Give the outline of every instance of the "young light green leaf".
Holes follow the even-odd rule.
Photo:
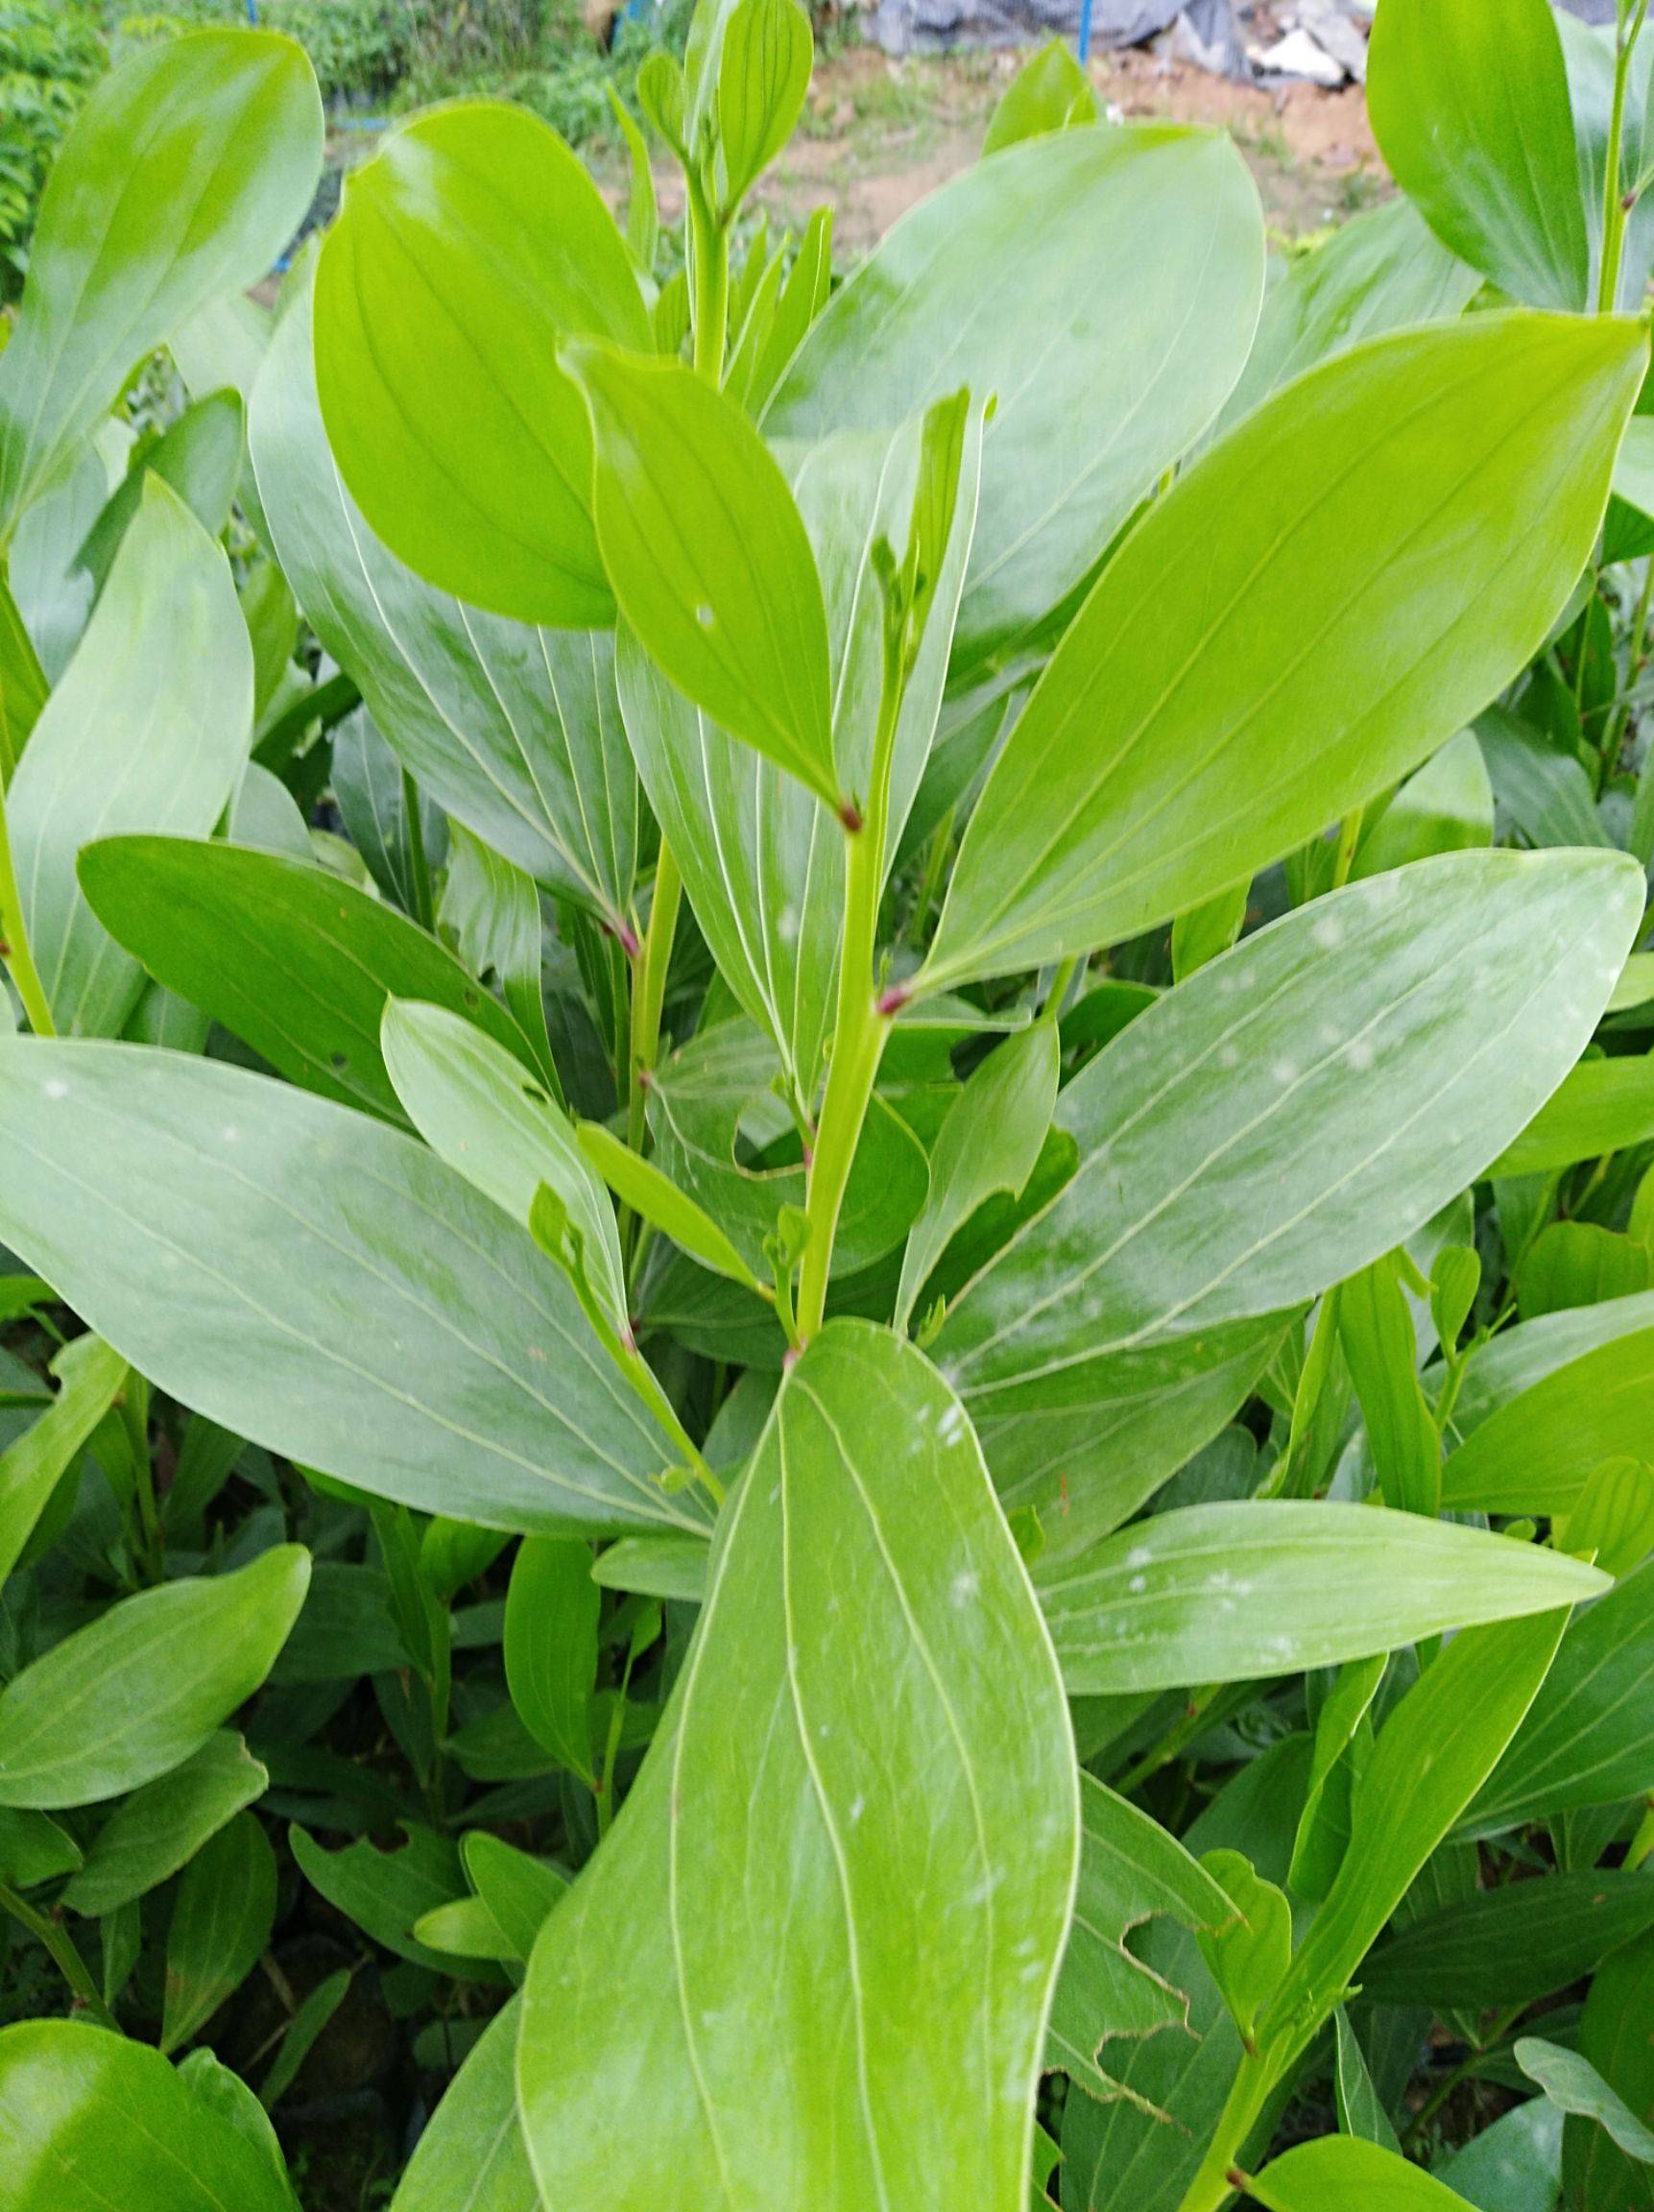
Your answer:
[[[436,939],[380,899],[315,867],[278,855],[205,840],[136,836],[102,840],[83,851],[81,885],[98,920],[156,978],[245,1041],[278,1071],[317,1094],[405,1124],[404,1113],[381,1055],[379,1023],[389,998],[434,1001],[517,1070],[518,1080],[534,1079],[531,1048],[512,1018]]]
[[[929,1194],[907,1240],[895,1312],[895,1326],[905,1330],[923,1286],[955,1233],[985,1201],[999,1190],[1018,1195],[1028,1182],[1047,1135],[1056,1104],[1061,1054],[1056,1024],[1043,1021],[1002,1044],[979,1067],[949,1108],[932,1149]]]
[[[1135,935],[1258,871],[1425,759],[1526,661],[1563,606],[1602,520],[1614,455],[1646,364],[1644,335],[1628,322],[1488,315],[1384,339],[1339,356],[1263,406],[1185,476],[1128,537],[1067,631],[996,760],[969,825],[924,974],[933,987],[1018,969]]]
[[[512,1701],[532,1735],[559,1764],[596,1788],[590,1710],[596,1675],[601,1592],[592,1578],[592,1552],[580,1541],[528,1538],[521,1545],[512,1570],[505,1609],[504,1664]]]
[[[83,1863],[64,1889],[60,1902],[76,1912],[94,1918],[112,1912],[158,1886],[186,1863],[233,1815],[261,1796],[269,1781],[266,1768],[249,1753],[242,1738],[231,1730],[220,1730],[181,1766],[134,1792],[114,1809],[89,1845]]]
[[[101,592],[114,558],[140,503],[147,473],[156,474],[173,488],[201,523],[207,536],[216,539],[225,531],[245,461],[245,412],[238,394],[223,390],[192,404],[143,454],[141,464],[132,469],[103,508],[80,548],[77,559]]]
[[[51,1371],[60,1385],[55,1401],[0,1455],[0,1583],[11,1574],[58,1484],[115,1400],[128,1377],[127,1363],[108,1345],[88,1333],[63,1347],[53,1359]]]
[[[1363,1726],[1389,1662],[1386,1653],[1345,1664],[1316,1717],[1313,1754],[1304,1808],[1297,1826],[1287,1882],[1295,1895],[1318,1901],[1328,1895],[1348,1843],[1351,1794],[1359,1769],[1353,1746],[1359,1746],[1362,1766],[1371,1747],[1371,1726]]]
[[[1228,1896],[1235,1911],[1224,1925],[1197,1936],[1198,1945],[1244,2042],[1250,2046],[1258,2014],[1276,1991],[1290,1963],[1292,1948],[1292,1910],[1283,1890],[1261,1878],[1243,1852],[1221,1849],[1207,1853],[1200,1863]]]
[[[614,1213],[607,1191],[582,1150],[574,1128],[558,1104],[514,1056],[470,1022],[441,1006],[393,998],[386,1006],[380,1032],[386,1069],[398,1097],[421,1136],[446,1163],[526,1228],[539,1185],[550,1185],[581,1234],[584,1264],[618,1334],[628,1331],[628,1297]]]
[[[22,308],[0,373],[0,539],[9,539],[23,510],[46,485],[60,460],[112,404],[133,366],[202,308],[263,277],[301,223],[322,169],[323,115],[315,77],[300,46],[277,34],[213,30],[139,46],[91,92],[53,164],[36,228]]]
[[[532,2160],[561,2196],[635,2212],[656,2205],[663,2171],[683,2197],[753,2212],[779,2201],[851,2212],[900,2195],[1022,2212],[1046,2009],[1071,1904],[1078,1842],[1071,1741],[1049,1647],[964,1413],[919,1354],[886,1330],[834,1321],[789,1373],[749,1475],[731,1503],[711,1588],[673,1704],[602,1853],[540,1934],[525,1993],[518,2090]],[[716,1911],[732,1856],[748,1868],[741,1914]],[[942,1884],[951,1902],[945,1937],[921,1902]],[[801,2062],[804,2050],[841,2054],[830,2066]]]
[[[1555,19],[1546,0],[1462,0],[1447,11],[1429,0],[1386,0],[1372,37],[1367,92],[1374,129],[1393,176],[1450,248],[1517,300],[1537,307],[1577,311],[1588,305],[1589,255],[1567,71]]]
[[[399,558],[444,591],[521,621],[574,628],[605,625],[613,609],[589,515],[591,445],[585,408],[557,353],[561,338],[587,332],[646,351],[648,323],[627,249],[586,168],[561,138],[524,107],[462,101],[427,112],[385,134],[374,158],[350,172],[341,215],[327,234],[316,272],[316,375],[322,409],[343,476],[372,528]],[[427,495],[434,463],[445,487],[442,499]]]
[[[240,1812],[201,1849],[186,1868],[176,1897],[167,1941],[161,2050],[170,2053],[192,2039],[252,1970],[269,1941],[276,1916],[277,1881],[275,1854],[263,1826],[252,1813]]]
[[[233,1574],[176,1580],[123,1599],[22,1670],[0,1695],[0,1805],[54,1809],[93,1804],[139,1787],[193,1756],[264,1680],[301,1606],[309,1575],[309,1554],[299,1545],[278,1546]]]
[[[780,469],[748,419],[694,371],[680,364],[628,358],[611,348],[566,346],[563,357],[586,397],[595,443],[594,513],[604,562],[625,620],[674,684],[724,729],[796,777],[831,808],[845,804],[834,754],[827,625],[821,582],[802,518]]]
[[[1318,2138],[1287,2152],[1245,2183],[1246,2194],[1270,2212],[1345,2212],[1357,2202],[1364,2212],[1462,2212],[1466,2200],[1386,2146],[1346,2133]]]
[[[961,667],[1013,648],[1078,588],[1141,499],[1216,414],[1239,372],[1255,331],[1264,271],[1257,190],[1227,138],[1159,125],[1043,135],[968,170],[905,216],[835,295],[789,367],[765,418],[770,436],[814,440],[838,429],[883,430],[961,386],[998,401],[985,438],[981,504],[955,652]],[[1042,373],[1029,374],[1028,333],[1042,333]]]
[[[1558,1549],[1590,1558],[1616,1578],[1628,1574],[1654,1550],[1654,1470],[1646,1460],[1624,1455],[1605,1460],[1590,1475],[1577,1502],[1565,1515],[1553,1517],[1552,1539]]]
[[[1269,1353],[1265,1318],[1306,1301],[1409,1235],[1475,1176],[1564,1075],[1588,1038],[1642,915],[1642,874],[1616,855],[1451,854],[1340,892],[1251,937],[1144,1011],[1060,1094],[1057,1120],[1079,1144],[1079,1172],[958,1291],[936,1347],[939,1362],[970,1406],[1005,1493],[1095,1446],[1099,1407],[1130,1395],[1149,1374],[1164,1388],[1235,1362],[1234,1390],[1211,1393],[1206,1429],[1184,1445],[1184,1458],[1229,1418]],[[1138,1488],[1096,1478],[1130,1511],[1178,1461],[1141,1461],[1129,1427],[1119,1442]],[[1494,968],[1481,950],[1495,941],[1511,955]],[[1083,1533],[1080,1479],[1068,1500]]]
[[[510,1944],[514,1956],[526,1960],[546,1915],[569,1889],[568,1879],[549,1864],[480,1828],[469,1832],[462,1842],[462,1859],[478,1893]]]
[[[723,167],[723,198],[726,208],[734,209],[791,135],[808,87],[814,54],[809,17],[796,0],[738,0],[726,15],[716,79],[718,148]]]
[[[229,1430],[389,1499],[501,1528],[567,1533],[570,1527],[701,1527],[707,1515],[692,1496],[666,1497],[654,1478],[679,1456],[608,1359],[565,1278],[522,1231],[421,1144],[348,1110],[232,1068],[126,1046],[55,1045],[0,1039],[0,1149],[31,1170],[0,1185],[0,1238],[39,1258],[56,1288],[156,1382]]]
[[[252,653],[226,558],[168,486],[150,476],[100,601],[72,661],[40,716],[6,798],[29,940],[60,1031],[118,1035],[142,992],[142,971],[96,921],[76,881],[76,857],[88,841],[121,831],[167,830],[204,836],[218,820],[240,779],[252,734]]]
[[[1063,39],[1053,38],[1023,64],[995,108],[981,150],[984,157],[1028,139],[1097,122],[1101,112],[1096,91],[1088,71],[1077,61]]]
[[[0,2031],[0,2153],[8,2179],[8,2212],[108,2212],[111,2206],[190,2212],[294,2212],[293,2194],[262,2148],[190,2087],[154,2047],[84,2023],[34,2019]]]
[[[755,1290],[757,1279],[731,1239],[704,1209],[650,1161],[643,1159],[600,1123],[581,1122],[575,1134],[585,1159],[621,1201],[705,1265]]]
[[[1276,1675],[1371,1655],[1446,1629],[1565,1607],[1607,1589],[1607,1578],[1583,1563],[1485,1531],[1378,1508],[1303,1501],[1246,1502],[1179,1508],[1133,1525],[1041,1581],[1042,1601],[1070,1695],[1121,1693]]]
[[[599,915],[618,921],[631,902],[642,826],[638,791],[614,697],[612,639],[607,634],[539,630],[476,611],[421,580],[379,542],[346,490],[329,448],[317,397],[312,352],[312,301],[307,287],[282,318],[255,389],[250,418],[251,449],[275,546],[309,622],[329,653],[355,678],[377,728],[429,797],[532,878]]]

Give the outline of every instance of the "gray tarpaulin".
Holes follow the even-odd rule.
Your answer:
[[[874,19],[874,36],[885,51],[895,54],[936,51],[959,45],[991,45],[1019,43],[1055,35],[1072,38],[1077,33],[1081,0],[881,0]],[[1137,45],[1169,28],[1181,13],[1188,14],[1190,26],[1209,46],[1220,46],[1234,36],[1234,22],[1230,0],[1092,0],[1092,44],[1098,50]]]

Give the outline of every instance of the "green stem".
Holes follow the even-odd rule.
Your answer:
[[[879,717],[875,733],[866,819],[847,831],[845,915],[835,1021],[827,1083],[805,1190],[809,1236],[803,1253],[797,1323],[802,1343],[807,1344],[823,1324],[834,1239],[845,1192],[895,1009],[885,1009],[876,998],[875,969],[878,911],[883,885],[891,767],[903,686],[899,640],[887,636]]]
[[[1247,2138],[1264,2108],[1274,2079],[1267,2065],[1255,2055],[1244,2055],[1201,2165],[1177,2207],[1179,2212],[1218,2212],[1239,2185],[1237,2164]]]
[[[1080,963],[1080,954],[1068,957],[1058,965],[1039,1018],[1040,1022],[1055,1026],[1060,1021],[1067,996]]]
[[[1605,167],[1601,257],[1596,306],[1599,315],[1615,312],[1627,213],[1622,186],[1622,156],[1626,95],[1631,57],[1643,21],[1648,0],[1638,0],[1627,28],[1623,20],[1617,39],[1615,79]]]
[[[29,945],[12,849],[4,797],[0,795],[0,953],[17,990],[34,1033],[48,1038],[57,1034],[49,1003]]]
[[[693,356],[695,369],[715,385],[722,381],[727,335],[729,286],[728,230],[717,215],[709,199],[691,170],[688,181],[693,276]]]
[[[435,910],[432,883],[424,839],[422,817],[418,787],[412,775],[405,769],[401,773],[401,790],[413,880],[415,918],[422,928],[430,930],[434,927]]]
[[[121,2034],[119,2025],[97,1987],[84,1961],[66,1931],[49,1916],[36,1911],[8,1887],[0,1883],[0,1908],[37,1939],[52,1958],[81,2004],[102,2027]]]

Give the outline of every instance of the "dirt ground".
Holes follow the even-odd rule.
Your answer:
[[[903,212],[976,157],[989,115],[1024,54],[983,53],[896,60],[868,46],[819,59],[803,129],[758,193],[776,219],[797,226],[817,204],[833,204],[838,256],[851,262],[870,248]],[[1132,51],[1095,58],[1092,72],[1104,100],[1121,116],[1169,118],[1229,129],[1258,179],[1268,221],[1282,237],[1297,238],[1321,229],[1385,196],[1388,188],[1358,88],[1329,92],[1306,84],[1276,93],[1221,80],[1190,66]],[[681,211],[675,175],[663,168],[657,179],[664,213]]]

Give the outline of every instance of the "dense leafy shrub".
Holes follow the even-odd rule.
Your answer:
[[[35,212],[47,165],[89,83],[102,71],[105,58],[95,12],[72,0],[6,0],[0,7],[0,262],[1,289],[8,298],[20,286]]]
[[[323,141],[315,73],[283,36],[215,29],[141,48],[91,92],[58,159],[0,391],[0,1323],[1,2182],[13,2212],[332,2212],[396,2189],[396,2212],[1214,2212],[1240,2192],[1273,2212],[1618,2212],[1646,2203],[1654,2146],[1654,956],[1642,950],[1654,817],[1646,710],[1654,513],[1645,414],[1647,49],[1636,9],[1605,35],[1557,27],[1543,0],[1381,0],[1372,52],[1374,116],[1407,199],[1355,222],[1268,286],[1257,193],[1227,140],[1165,125],[1113,129],[1060,49],[1007,93],[981,163],[915,210],[836,291],[825,217],[795,239],[739,227],[804,101],[812,42],[795,0],[703,0],[682,59],[649,58],[637,92],[685,173],[682,268],[668,265],[640,145],[624,232],[569,149],[521,108],[460,101],[392,132],[269,311],[248,300],[312,200]]]

